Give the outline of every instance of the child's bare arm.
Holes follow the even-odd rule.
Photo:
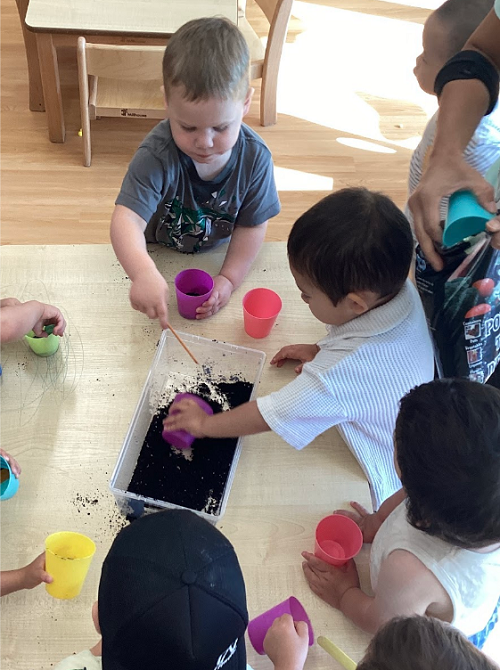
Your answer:
[[[229,300],[233,291],[239,287],[247,274],[259,251],[265,236],[267,228],[267,222],[253,227],[236,226],[231,237],[224,262],[218,275],[214,277],[214,289],[212,295],[202,306],[197,309],[197,319],[204,319],[218,312]]]
[[[2,571],[0,579],[0,595],[2,596],[24,589],[31,589],[42,583],[50,583],[54,580],[45,570],[45,553],[41,553],[36,559],[26,566],[16,570]]]
[[[446,592],[435,576],[412,554],[403,550],[396,550],[384,561],[379,574],[375,597],[368,596],[361,590],[354,560],[339,568],[327,564],[308,552],[302,553],[305,560],[303,568],[306,579],[314,593],[348,617],[360,628],[370,633],[375,633],[382,624],[397,616],[410,616],[416,614],[425,614],[430,605],[437,606],[443,613],[451,602]]]
[[[236,437],[264,432],[271,430],[260,413],[256,401],[246,403],[232,410],[209,416],[192,400],[187,399],[175,404],[175,414],[171,414],[163,421],[164,428],[169,431],[184,430],[196,437],[211,437],[215,438]]]
[[[385,560],[380,570],[375,597],[371,599],[359,589],[350,589],[341,601],[341,611],[357,625],[367,632],[375,633],[379,627],[396,616],[425,615],[430,605],[444,612],[452,603],[446,591],[431,571],[427,569],[421,561],[408,551],[396,550]]]
[[[130,293],[130,300],[133,308],[145,314],[152,319],[158,318],[163,329],[167,328],[168,318],[168,287],[166,281],[157,269],[155,264],[148,254],[144,234],[147,222],[130,209],[122,205],[116,205],[112,216],[110,234],[113,248],[119,261],[132,282]]]
[[[66,325],[65,319],[58,308],[35,300],[22,303],[5,302],[0,311],[0,320],[1,342],[8,342],[19,340],[32,329],[37,337],[44,337],[43,326],[50,324],[55,324],[53,334],[61,336],[64,332]]]

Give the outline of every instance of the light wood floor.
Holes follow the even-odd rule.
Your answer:
[[[419,45],[422,24],[430,10],[376,0],[321,0],[316,4],[296,1],[282,65],[279,96],[279,123],[272,128],[261,128],[258,123],[258,88],[247,122],[263,136],[273,153],[283,212],[270,223],[269,240],[285,240],[291,225],[301,213],[331,190],[347,185],[364,185],[387,192],[401,207],[405,202],[407,170],[410,155],[434,102],[419,91],[411,70]],[[128,163],[140,141],[155,123],[133,119],[98,120],[92,126],[93,158],[92,168],[82,167],[77,82],[75,56],[70,52],[61,53],[62,83],[68,140],[63,146],[49,143],[44,113],[29,112],[25,52],[15,1],[2,0],[2,244],[27,244],[108,243],[108,227],[113,204]],[[247,11],[250,21],[260,30],[263,24],[255,5],[250,4]]]

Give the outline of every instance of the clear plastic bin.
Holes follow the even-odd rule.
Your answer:
[[[211,380],[227,379],[234,375],[253,384],[251,399],[255,398],[265,359],[264,352],[235,345],[228,344],[180,332],[181,337],[200,363],[196,365],[170,332],[166,330],[162,335],[157,351],[127,433],[110,481],[110,488],[122,513],[127,516],[138,517],[142,514],[180,506],[175,504],[142,496],[127,490],[129,486],[148,430],[153,416],[160,406],[173,399],[175,393],[189,389],[195,380],[204,379],[207,374]],[[216,514],[211,514],[197,510],[192,510],[215,525],[224,514],[241,450],[241,437],[237,444],[225,485],[220,506]]]

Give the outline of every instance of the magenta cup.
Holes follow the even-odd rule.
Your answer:
[[[210,296],[213,290],[214,284],[212,276],[203,270],[197,269],[187,269],[180,272],[175,278],[175,285],[178,309],[180,315],[187,319],[196,319],[196,309],[202,305]]]
[[[284,614],[290,614],[295,622],[302,621],[307,622],[309,633],[309,646],[312,646],[314,642],[314,632],[309,618],[303,606],[293,595],[286,600],[260,615],[249,622],[248,629],[249,638],[252,645],[258,654],[262,655],[266,654],[263,647],[264,640],[268,630],[276,619]]]
[[[359,553],[363,544],[363,535],[358,525],[353,520],[343,515],[337,514],[333,514],[320,521],[316,529],[315,550],[315,556],[332,565],[339,566],[343,565]]]
[[[243,298],[244,327],[247,334],[252,337],[258,339],[268,336],[282,307],[282,302],[280,296],[272,290],[265,288],[258,288],[247,292]]]
[[[179,449],[189,449],[196,438],[184,430],[171,431],[163,430],[162,435],[164,440],[173,446]],[[187,393],[181,393],[176,395],[172,403],[172,408],[171,413],[175,414],[175,404],[184,399],[192,399],[209,415],[213,415],[213,410],[209,404],[198,396]]]

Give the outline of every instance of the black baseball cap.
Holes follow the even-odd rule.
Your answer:
[[[246,670],[246,654],[244,636],[248,621],[244,580],[234,549],[228,539],[210,523],[189,510],[168,510],[143,516],[121,531],[115,539],[103,565],[98,596],[99,621],[102,635],[102,670]]]

